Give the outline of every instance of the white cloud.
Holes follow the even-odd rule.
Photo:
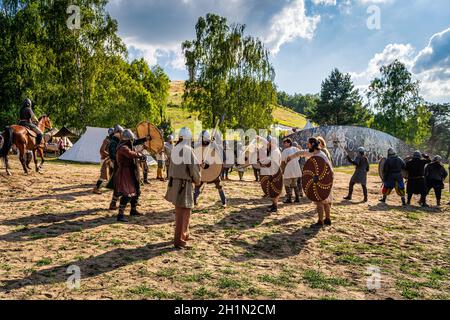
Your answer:
[[[320,21],[320,16],[314,16],[310,17],[306,16],[306,13],[304,0],[295,0],[286,6],[271,19],[270,28],[268,33],[264,40],[272,54],[277,54],[283,44],[291,42],[298,38],[308,39],[309,40],[313,38],[317,25]]]
[[[335,6],[337,4],[337,0],[312,0],[312,3],[315,5],[320,5]]]
[[[358,87],[366,89],[371,80],[379,75],[379,70],[381,66],[386,65],[392,62],[396,59],[404,63],[413,74],[414,78],[421,82],[421,92],[426,99],[432,101],[442,101],[450,99],[450,28],[432,36],[427,47],[426,47],[416,54],[415,49],[409,44],[389,44],[381,53],[377,53],[369,62],[366,70],[359,73],[351,73],[352,76]]]

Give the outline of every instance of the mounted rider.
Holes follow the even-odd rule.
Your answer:
[[[43,132],[39,129],[35,123],[39,121],[32,109],[32,103],[30,99],[26,98],[24,101],[19,113],[20,120],[19,121],[19,125],[23,126],[29,129],[35,133],[36,133],[36,146],[40,146],[41,143],[43,139]]]

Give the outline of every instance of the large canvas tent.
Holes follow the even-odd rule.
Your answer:
[[[99,164],[101,160],[99,151],[105,138],[108,134],[108,129],[102,128],[87,127],[86,131],[75,144],[71,149],[66,152],[59,158],[60,160],[77,162],[84,163],[90,163]],[[158,164],[151,156],[147,155],[147,164],[152,165]]]
[[[87,127],[86,131],[75,144],[72,148],[63,154],[59,159],[61,160],[77,162],[84,163],[93,163],[97,164],[101,162],[99,151],[102,144],[105,138],[108,134],[108,129],[102,128]]]

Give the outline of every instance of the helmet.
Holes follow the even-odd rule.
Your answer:
[[[204,141],[209,142],[211,140],[211,136],[209,132],[207,130],[203,130],[201,134],[201,139]]]
[[[183,139],[184,140],[192,140],[192,134],[191,130],[187,127],[183,127],[182,129],[181,127],[179,134],[179,138]]]
[[[396,153],[394,149],[393,148],[389,148],[388,151],[388,156],[392,156],[396,155]]]
[[[124,131],[123,127],[118,124],[117,123],[114,127],[114,133],[124,133]]]
[[[135,140],[135,136],[133,132],[131,130],[127,129],[125,131],[124,129],[122,136],[122,140],[127,141],[133,141]]]
[[[364,154],[366,151],[364,147],[359,147],[358,150],[359,153]]]
[[[32,107],[32,103],[30,99],[28,98],[26,98],[23,103],[23,107],[27,107],[30,108]]]
[[[114,128],[109,128],[108,131],[108,135],[112,135],[114,132]]]
[[[433,162],[440,162],[444,159],[440,156],[438,155],[434,157]]]
[[[169,141],[167,142],[172,142],[174,140],[174,136],[173,135],[169,135],[167,140]]]
[[[417,150],[413,153],[413,158],[415,158],[420,159],[422,155],[421,151]]]

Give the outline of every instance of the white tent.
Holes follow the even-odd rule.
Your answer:
[[[59,159],[61,160],[78,162],[85,163],[100,163],[101,161],[99,152],[102,144],[104,140],[108,134],[108,129],[100,128],[87,127],[86,131],[70,150],[64,153]]]
[[[314,127],[310,121],[309,120],[303,129],[303,130],[307,130],[315,128]]]
[[[77,162],[84,163],[91,163],[98,164],[101,162],[100,153],[100,149],[104,140],[108,134],[108,129],[100,128],[87,127],[86,131],[70,150],[67,151],[59,158],[60,160]],[[147,155],[147,163],[150,165],[155,165],[158,163],[149,155]]]

